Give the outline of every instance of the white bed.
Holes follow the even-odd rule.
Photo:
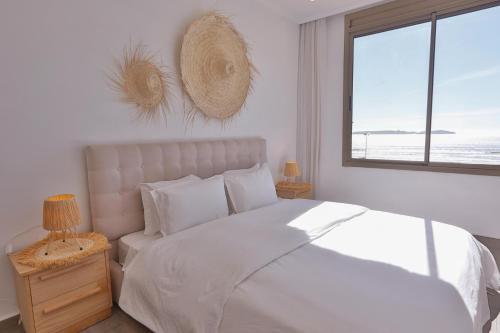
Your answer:
[[[137,235],[124,236],[144,230],[144,215],[138,186],[142,183],[176,179],[193,174],[205,179],[228,170],[248,168],[267,161],[265,141],[258,138],[233,139],[94,146],[88,148],[87,155],[88,175],[92,221],[95,231],[104,233],[113,244],[111,270],[114,298],[120,297],[119,305],[130,315],[156,332],[225,333],[322,332],[349,333],[364,332],[428,332],[479,333],[489,316],[485,287],[500,288],[500,277],[491,253],[467,232],[452,226],[411,217],[379,212],[356,206],[304,200],[281,201],[272,205],[206,223],[154,240],[146,240]],[[118,247],[126,257],[124,281],[122,268],[118,263]]]
[[[118,257],[120,265],[124,265],[133,258],[138,251],[143,247],[162,237],[161,233],[157,233],[153,235],[144,235],[144,229],[136,232],[126,235],[120,238],[118,242]]]
[[[486,287],[500,288],[500,278],[491,253],[464,230],[448,225],[405,216],[369,210],[356,206],[305,200],[293,200],[216,220],[163,238],[141,249],[125,270],[125,277],[119,305],[129,314],[156,332],[219,332],[223,333],[306,332],[414,332],[443,333],[480,332],[489,315]]]

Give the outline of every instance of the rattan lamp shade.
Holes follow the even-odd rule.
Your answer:
[[[296,161],[288,161],[285,166],[284,173],[285,176],[288,177],[295,177],[300,176],[300,170],[298,165]]]
[[[45,199],[43,209],[43,228],[50,231],[60,231],[69,229],[75,227],[81,223],[80,211],[74,195],[70,194],[60,194]]]

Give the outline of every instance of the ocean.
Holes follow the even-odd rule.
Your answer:
[[[478,136],[454,134],[433,134],[431,140],[431,153],[430,158],[431,162],[449,162],[454,163],[477,164],[500,165],[500,136]],[[424,161],[425,139],[425,135],[421,134],[373,134],[366,136],[362,134],[354,134],[352,141],[353,150],[352,155],[353,158],[364,159],[401,160],[408,161]]]

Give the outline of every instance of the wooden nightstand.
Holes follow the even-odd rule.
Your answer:
[[[105,250],[83,258],[73,265],[49,269],[39,269],[21,264],[17,261],[16,253],[8,255],[15,270],[15,280],[18,304],[24,328],[27,333],[45,333],[78,332],[110,316],[112,305],[108,251],[110,247]]]
[[[276,190],[277,194],[280,198],[291,199],[301,198],[304,199],[312,199],[313,196],[312,191],[313,188],[312,185],[313,184],[305,183],[280,182],[276,184]]]

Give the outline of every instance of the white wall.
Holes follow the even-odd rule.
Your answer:
[[[342,167],[342,119],[344,15],[338,15],[328,19],[328,62],[328,101],[327,110],[322,119],[321,181],[318,190],[318,196],[323,199],[360,204],[375,209],[433,219],[462,227],[475,234],[500,238],[500,217],[498,210],[500,203],[500,177],[495,177],[408,171]]]
[[[85,220],[82,230],[90,228],[85,166],[83,150],[90,143],[149,141],[178,138],[207,137],[262,136],[268,140],[268,155],[275,177],[284,160],[295,156],[297,63],[298,51],[298,25],[269,12],[257,2],[241,0],[146,0],[73,1],[59,0],[4,0],[0,5],[0,185],[0,320],[16,312],[14,287],[7,258],[2,249],[14,235],[41,223],[41,207],[44,197],[61,192],[76,193]],[[236,26],[246,38],[251,48],[251,57],[259,72],[245,110],[223,130],[218,123],[197,122],[186,131],[183,119],[183,101],[178,81],[175,82],[174,112],[168,118],[168,128],[160,121],[148,124],[135,121],[133,109],[117,101],[116,95],[107,84],[105,72],[111,68],[113,57],[119,57],[130,40],[143,42],[155,53],[163,59],[163,63],[177,72],[178,51],[182,35],[190,22],[209,9],[216,9],[231,16]],[[35,235],[24,236],[25,243],[31,242]]]

